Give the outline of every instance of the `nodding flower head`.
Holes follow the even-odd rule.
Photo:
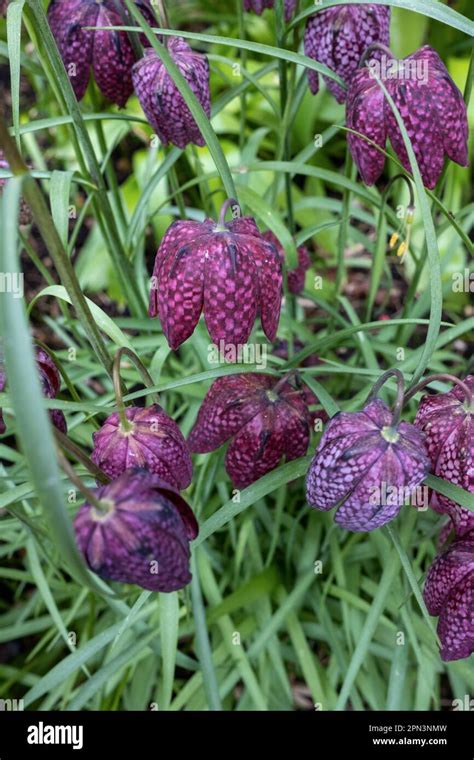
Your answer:
[[[164,145],[172,144],[182,149],[191,143],[204,147],[205,142],[200,130],[179,89],[171,78],[156,52],[152,49],[147,49],[143,58],[134,65],[132,75],[134,88],[147,119]],[[210,115],[209,64],[206,56],[196,52],[180,37],[172,37],[168,39],[168,51],[209,118]]]
[[[94,446],[91,458],[110,478],[115,478],[128,468],[137,468],[147,469],[178,490],[186,489],[192,480],[192,464],[187,444],[177,425],[164,411],[159,405],[155,404],[147,408],[131,407],[124,409],[129,428],[123,430],[118,413],[112,414],[105,422],[100,429],[93,434]]]
[[[312,419],[302,389],[294,386],[289,378],[278,379],[270,375],[246,373],[238,375],[223,376],[214,381],[202,404],[195,424],[188,439],[191,451],[205,453],[220,447],[225,441],[232,439],[225,456],[225,468],[236,488],[244,488],[278,466],[283,458],[289,461],[305,455],[308,447]]]
[[[280,258],[274,245],[263,238],[252,217],[240,217],[224,224],[225,204],[218,223],[208,218],[204,222],[176,221],[170,226],[162,241],[156,256],[152,280],[149,313],[151,317],[159,316],[166,337],[171,348],[176,349],[193,333],[202,311],[212,340],[217,345],[243,345],[248,340],[256,318],[259,314],[263,329],[269,340],[275,339],[279,320],[282,292],[282,275]]]
[[[42,348],[38,346],[35,349],[36,362],[41,386],[44,397],[50,399],[54,399],[60,391],[61,380],[59,372],[55,363],[47,352]],[[67,433],[67,425],[65,417],[61,410],[49,410],[49,416],[52,423],[60,432]],[[5,389],[7,382],[7,378],[3,358],[3,350],[0,344],[0,393]],[[6,428],[1,409],[0,410],[0,435],[5,432]]]
[[[441,644],[441,657],[445,662],[469,657],[474,651],[474,530],[463,536],[455,538],[447,550],[438,556],[429,570],[424,589],[424,597],[429,613],[439,617],[438,626],[438,633]]]
[[[103,510],[98,510],[97,505],[83,504],[76,516],[74,525],[77,543],[90,569],[104,579],[137,585],[151,591],[171,592],[182,588],[192,580],[189,568],[190,552],[190,542],[198,535],[198,526],[191,509],[175,489],[150,472],[138,469],[131,469],[126,471],[110,484],[96,489],[94,495],[103,505]]]
[[[420,403],[414,423],[425,435],[427,448],[431,463],[432,471],[435,475],[474,494],[474,375],[470,375],[447,393],[430,394],[423,397]],[[474,516],[472,512],[439,493],[434,498],[436,511],[448,514],[458,535],[474,529]],[[462,383],[467,390],[463,389]]]
[[[337,413],[327,425],[310,466],[307,478],[307,500],[312,507],[324,511],[337,507],[335,522],[348,530],[364,532],[374,530],[393,519],[418,485],[422,482],[429,470],[429,462],[424,443],[424,435],[413,425],[402,421],[394,425],[392,414],[384,402],[377,398],[368,403],[361,412]]]
[[[89,29],[85,27],[100,27],[123,26],[129,15],[123,0],[52,0],[48,9],[48,20],[77,100],[82,98],[86,92],[92,68],[97,85],[105,97],[123,108],[133,91],[131,69],[136,60],[136,56],[127,32],[101,29]],[[152,11],[148,0],[135,0],[137,7],[151,26],[157,23]],[[145,39],[142,44],[148,44]]]
[[[401,61],[383,58],[380,78],[398,110],[402,118],[426,187],[433,189],[439,179],[446,156],[462,166],[468,166],[468,127],[466,106],[461,93],[449,75],[447,69],[435,50],[428,46],[424,47]],[[381,176],[385,163],[385,155],[378,150],[376,146],[385,149],[388,137],[396,154],[406,170],[412,170],[401,132],[390,104],[374,75],[378,66],[364,66],[352,77],[347,97],[346,126],[370,139],[375,145],[350,132],[348,136],[349,146],[362,178],[367,185],[372,185]]]
[[[308,19],[304,39],[304,51],[307,56],[325,65],[339,75],[345,83],[349,84],[367,47],[376,42],[389,45],[390,8],[386,6],[367,4],[363,5],[343,5],[319,11]],[[346,91],[336,82],[328,77],[324,77],[327,87],[341,104],[346,98]],[[315,71],[308,71],[308,78],[311,91],[315,95],[319,90],[319,74]]]

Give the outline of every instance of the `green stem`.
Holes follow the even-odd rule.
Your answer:
[[[10,136],[6,125],[0,119],[0,146],[4,152],[13,174],[17,176],[24,176],[23,182],[24,194],[33,214],[34,219],[44,243],[50,254],[60,278],[70,297],[80,321],[99,360],[110,375],[111,369],[111,361],[108,355],[103,339],[90,311],[69,257],[58,234],[44,198],[36,182],[30,175],[27,167],[19,153],[15,142]]]
[[[349,188],[345,188],[343,195],[341,218],[341,223],[339,228],[338,241],[338,254],[336,278],[335,286],[337,296],[341,291],[343,282],[345,275],[345,252],[350,215],[350,208],[352,192]],[[352,177],[353,166],[351,154],[347,146],[344,171],[344,175],[349,181]]]
[[[396,181],[400,180],[404,181],[408,188],[410,196],[409,205],[407,211],[414,210],[414,194],[411,180],[404,174],[399,173],[392,178],[387,184],[382,194],[376,233],[376,248],[371,275],[370,285],[366,310],[366,321],[370,321],[376,296],[379,286],[385,259],[386,244],[385,243],[385,205],[390,191]]]
[[[468,385],[457,377],[446,373],[440,373],[431,375],[421,381],[407,392],[404,399],[405,403],[426,386],[432,382],[437,381],[444,381],[453,383],[461,389],[464,393],[468,408],[473,408],[473,395]]]
[[[397,396],[393,410],[392,423],[392,427],[396,427],[399,423],[404,402],[404,378],[400,370],[394,368],[387,371],[380,377],[374,385],[367,399],[366,404],[368,404],[376,398],[378,393],[381,388],[392,376],[396,378],[397,382]]]
[[[98,467],[82,449],[82,448],[57,429],[53,431],[57,441],[63,450],[70,454],[88,470],[94,478],[104,484],[110,483],[110,478],[105,474],[103,470]]]
[[[107,507],[102,501],[97,498],[92,490],[87,487],[77,475],[73,468],[62,452],[59,447],[57,450],[57,455],[59,464],[70,480],[85,498],[88,504],[93,505],[99,512],[104,513],[107,511]]]

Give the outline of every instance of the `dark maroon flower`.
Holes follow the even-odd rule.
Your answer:
[[[252,11],[259,15],[261,15],[266,8],[274,8],[275,0],[244,0],[244,9],[248,12]],[[297,0],[285,0],[285,20],[288,22],[293,15],[295,11]]]
[[[442,646],[440,655],[445,662],[469,657],[474,650],[474,531],[463,536],[455,538],[450,547],[436,558],[428,573],[424,590],[424,597],[429,614],[439,616],[438,633]]]
[[[151,317],[159,316],[170,347],[176,349],[194,332],[202,310],[212,340],[217,345],[243,345],[248,339],[256,318],[259,313],[263,329],[269,340],[275,339],[280,314],[282,279],[280,259],[274,246],[263,239],[253,218],[243,217],[227,223],[215,222],[209,218],[201,223],[190,221],[176,221],[169,228],[162,241],[156,257],[152,279],[149,312]]]
[[[126,408],[125,413],[130,426],[129,430],[124,430],[121,424],[119,414],[115,413],[110,416],[98,431],[93,434],[94,446],[91,458],[112,480],[126,470],[135,467],[147,469],[178,490],[183,490],[190,484],[192,475],[192,463],[187,444],[177,425],[158,404],[146,408],[134,407]]]
[[[190,550],[189,543],[198,535],[198,526],[192,511],[176,490],[148,470],[132,469],[126,471],[111,483],[95,490],[94,494],[104,505],[104,512],[87,503],[82,506],[76,516],[74,523],[77,543],[90,568],[103,579],[138,585],[152,591],[172,592],[185,586],[192,579],[189,567]]]
[[[411,496],[415,488],[421,484],[429,469],[429,460],[426,453],[423,434],[413,425],[405,422],[393,426],[392,414],[384,402],[377,398],[366,405],[363,411],[351,413],[338,413],[330,421],[321,439],[309,469],[307,479],[307,500],[312,507],[326,512],[339,505],[335,518],[336,523],[352,531],[370,531],[387,523],[397,515],[401,507]]]
[[[22,196],[20,200],[18,221],[20,225],[25,226],[31,224],[32,220],[32,214],[30,208]],[[0,150],[0,170],[10,171],[10,167],[5,158],[4,152]],[[8,181],[8,179],[0,177],[0,194],[3,194],[3,189]]]
[[[468,150],[467,146],[468,128],[466,107],[461,93],[452,80],[444,64],[435,50],[425,45],[415,53],[398,62],[382,57],[381,73],[385,70],[385,75],[380,77],[399,111],[412,144],[424,184],[431,189],[435,187],[444,165],[445,155],[462,166],[468,166]],[[347,126],[365,136],[385,150],[387,136],[406,171],[412,171],[401,133],[392,110],[370,65],[360,69],[351,80],[347,100]],[[351,152],[364,182],[370,186],[381,176],[385,162],[385,156],[375,147],[362,138],[350,133],[348,139]]]
[[[52,0],[48,9],[48,20],[77,99],[80,100],[86,92],[92,67],[97,85],[106,98],[123,108],[133,91],[131,70],[136,58],[130,39],[126,31],[87,30],[85,27],[123,26],[128,12],[122,0]],[[137,7],[151,25],[156,22],[147,0],[135,0]]]
[[[60,389],[61,381],[59,372],[56,365],[47,352],[40,347],[36,347],[35,350],[36,361],[39,373],[39,378],[43,394],[46,398],[51,399],[56,397]],[[65,417],[61,410],[49,410],[49,415],[52,423],[60,432],[67,433],[67,425]],[[5,370],[3,363],[3,355],[0,346],[0,392],[4,390],[7,381]],[[4,433],[6,428],[0,408],[0,434]]]
[[[204,400],[188,440],[192,452],[206,453],[212,451],[232,437],[226,453],[225,468],[236,488],[244,488],[278,466],[283,458],[290,461],[306,454],[309,442],[311,417],[301,391],[284,378],[280,380],[270,375],[247,373],[220,377],[213,383]]]
[[[134,65],[132,73],[133,85],[146,117],[164,145],[172,144],[184,149],[190,142],[203,147],[205,142],[200,130],[183,97],[154,50],[147,49],[143,58]],[[207,115],[210,116],[209,65],[206,55],[195,52],[181,37],[170,37],[168,41],[168,51]]]
[[[428,453],[431,461],[432,471],[435,475],[474,494],[474,406],[460,385],[456,385],[449,393],[426,395],[421,400],[415,420],[415,425],[425,434]],[[459,536],[473,529],[473,513],[438,492],[434,498],[435,510],[449,515]],[[474,395],[474,375],[470,375],[463,382]]]
[[[320,401],[310,388],[302,380],[300,391],[305,402],[308,407],[317,405],[320,406]],[[272,350],[273,355],[288,361],[289,356],[288,349],[288,340],[279,340],[274,346]],[[328,415],[324,409],[309,410],[311,418],[311,427],[315,429],[316,420],[320,420],[324,424],[328,419]],[[304,367],[313,367],[321,364],[321,360],[313,354],[302,361],[299,366]],[[297,339],[293,341],[293,350],[296,353],[304,349],[305,345],[302,341]]]
[[[325,65],[340,76],[345,83],[349,84],[367,47],[376,42],[389,45],[390,7],[370,4],[366,5],[343,5],[319,11],[308,19],[304,39],[304,51],[307,56]],[[332,79],[324,77],[327,87],[341,104],[346,98],[346,91]],[[314,95],[319,91],[319,73],[309,70],[308,75],[310,89]]]
[[[10,0],[0,0],[0,16],[5,16],[7,12],[8,7]]]
[[[311,259],[308,250],[305,246],[299,246],[297,250],[298,258],[298,265],[295,269],[287,271],[287,280],[289,292],[295,295],[300,294],[304,288],[305,282],[305,276],[307,271],[311,266]],[[274,233],[270,229],[262,234],[264,239],[273,244],[277,250],[282,264],[285,260],[285,252],[280,242]]]

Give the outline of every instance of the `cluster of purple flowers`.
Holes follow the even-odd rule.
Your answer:
[[[224,467],[237,488],[247,487],[286,460],[306,455],[318,400],[300,380],[298,372],[279,379],[271,374],[241,373],[218,378],[207,393],[187,442],[174,421],[158,406],[126,409],[125,420],[114,413],[94,436],[93,460],[113,482],[97,489],[95,503],[82,506],[75,520],[78,543],[91,569],[103,577],[161,591],[174,591],[189,582],[190,542],[199,531],[193,513],[179,493],[191,483],[192,467],[190,452],[209,452],[229,441]],[[365,184],[377,182],[384,168],[387,137],[404,168],[411,169],[403,137],[389,99],[393,101],[404,122],[425,186],[435,187],[447,156],[462,166],[467,165],[467,114],[463,98],[437,53],[427,45],[399,62],[389,52],[390,7],[350,4],[317,11],[307,21],[304,44],[306,55],[334,71],[345,86],[325,76],[328,89],[346,108],[349,147]],[[312,507],[324,511],[336,507],[336,523],[351,531],[371,531],[391,521],[430,472],[474,493],[472,409],[473,376],[447,394],[428,396],[421,403],[414,424],[401,421],[379,397],[371,397],[361,411],[338,413],[327,425],[310,466],[307,479],[307,500]],[[245,345],[258,317],[268,341],[276,340],[282,299],[284,250],[272,231],[261,232],[253,218],[237,216],[225,223],[226,201],[218,221],[175,221],[167,231],[156,254],[150,294],[149,316],[159,317],[170,347],[175,351],[193,334],[202,312],[211,338],[216,345]],[[123,108],[134,89],[150,124],[164,145],[204,145],[203,137],[181,93],[153,48],[147,47],[141,59],[127,32],[85,27],[122,26],[131,20],[122,0],[52,0],[48,12],[49,22],[78,100],[84,96],[91,72],[104,96]],[[425,596],[429,611],[438,615],[443,659],[464,657],[474,650],[474,521],[471,514],[446,497],[432,495],[432,507],[448,515],[456,535],[448,549],[435,561],[426,581]],[[168,37],[167,50],[209,118],[211,112],[208,59],[178,37]],[[305,246],[300,246],[297,269],[287,273],[288,293],[300,294],[311,262]],[[59,390],[43,357],[44,393],[52,399]],[[244,9],[258,13],[274,5],[273,0],[244,0]],[[156,23],[149,0],[134,0],[151,27]],[[319,89],[319,74],[308,71],[309,87],[315,95]],[[290,20],[296,8],[296,0],[286,0],[285,17]],[[388,485],[391,498],[380,498]],[[6,381],[0,371],[0,391]]]
[[[329,77],[323,77],[329,89],[340,103],[345,101],[349,146],[364,183],[372,185],[383,172],[387,137],[405,169],[411,171],[411,167],[402,134],[391,106],[384,92],[385,88],[402,117],[426,186],[433,189],[440,176],[446,156],[462,166],[467,166],[467,112],[463,98],[436,51],[427,45],[402,60],[396,60],[387,47],[390,40],[390,8],[382,5],[342,5],[318,11],[307,20],[304,41],[305,54],[329,68],[341,78],[345,87]],[[98,86],[106,98],[123,107],[134,89],[149,121],[164,145],[171,143],[181,148],[189,144],[204,145],[204,139],[183,97],[156,52],[149,46],[140,61],[127,32],[85,27],[119,26],[131,20],[123,0],[52,0],[48,10],[49,21],[77,98],[82,98],[85,93],[92,68]],[[209,66],[207,57],[194,51],[181,37],[170,37],[166,43],[169,53],[206,113],[210,117]],[[263,10],[274,6],[274,0],[244,0],[244,9],[261,14]],[[137,7],[151,27],[156,21],[149,0],[135,0]],[[311,69],[308,74],[310,90],[315,94],[319,91],[319,74]],[[287,22],[295,12],[296,0],[285,0],[285,15]],[[147,37],[140,35],[141,43],[148,45]]]

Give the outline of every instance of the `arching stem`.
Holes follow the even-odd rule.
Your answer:
[[[145,386],[148,388],[154,387],[154,381],[146,368],[137,355],[133,351],[126,347],[120,347],[116,353],[113,364],[113,380],[114,390],[120,421],[121,427],[123,431],[130,431],[132,427],[126,415],[126,408],[123,400],[122,385],[120,374],[121,360],[124,355],[128,357],[133,363],[139,372]],[[158,395],[154,394],[157,403],[159,403]]]
[[[110,482],[110,478],[106,475],[104,471],[98,467],[82,449],[81,447],[72,441],[60,431],[56,429],[54,429],[55,438],[63,450],[69,453],[89,471],[92,476],[105,485]]]
[[[391,59],[396,59],[396,58],[390,48],[382,43],[376,42],[368,46],[362,56],[358,65],[358,69],[362,67],[370,56],[374,51],[378,50],[385,53]]]
[[[217,229],[221,231],[225,231],[225,218],[228,210],[232,208],[233,216],[236,219],[235,209],[238,209],[238,216],[240,216],[241,210],[240,206],[237,200],[233,198],[227,198],[224,202],[220,210],[219,217],[217,223]]]
[[[397,381],[397,397],[392,412],[392,427],[396,427],[399,423],[404,401],[404,381],[403,374],[397,369],[390,369],[382,375],[374,385],[367,399],[366,403],[368,404],[376,398],[378,393],[381,388],[387,381],[391,377],[395,377]]]
[[[443,373],[431,375],[420,382],[406,393],[404,401],[405,403],[409,400],[419,391],[432,382],[437,381],[442,381],[451,382],[461,388],[464,393],[468,406],[472,408],[473,406],[473,395],[468,385],[458,378],[452,375]]]

